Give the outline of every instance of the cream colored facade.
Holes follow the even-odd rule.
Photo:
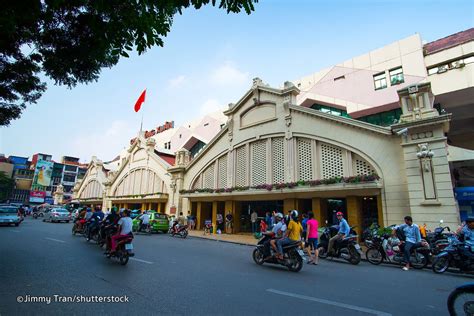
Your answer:
[[[104,211],[107,207],[106,198],[106,193],[104,185],[107,181],[107,174],[111,169],[111,168],[98,159],[94,155],[89,164],[88,169],[83,179],[75,185],[74,190],[73,188],[74,199],[82,203],[87,205],[94,206],[100,205]]]
[[[235,104],[231,104],[225,113],[228,117],[227,125],[205,149],[201,154],[187,164],[169,169],[178,186],[183,212],[197,215],[198,226],[202,226],[205,219],[213,219],[214,225],[218,212],[224,215],[230,212],[234,215],[235,227],[239,230],[239,217],[248,210],[241,208],[243,201],[283,200],[285,211],[299,207],[301,202],[311,200],[311,208],[320,220],[327,220],[331,210],[325,209],[324,199],[341,198],[346,199],[347,215],[352,225],[360,226],[364,217],[362,208],[363,198],[373,198],[377,200],[376,210],[379,223],[386,226],[402,222],[405,215],[411,215],[416,222],[434,226],[442,219],[453,228],[458,225],[459,219],[452,191],[447,157],[445,132],[449,124],[449,115],[440,116],[432,107],[432,95],[428,86],[420,86],[419,90],[408,95],[408,102],[402,90],[399,97],[405,109],[405,122],[392,128],[380,127],[352,119],[339,117],[298,106],[295,101],[300,90],[288,82],[282,90],[271,88],[256,79],[252,88]],[[379,180],[356,183],[345,182],[330,184],[311,185],[311,180],[367,175],[375,173],[379,176]],[[434,157],[423,160],[417,157],[421,143],[434,153]],[[267,190],[264,184],[299,183],[296,187]],[[400,136],[393,132],[405,128],[408,132]]]

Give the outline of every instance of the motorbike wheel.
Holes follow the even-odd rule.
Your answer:
[[[188,234],[187,230],[184,230],[180,232],[180,236],[183,238],[186,238]]]
[[[149,235],[152,233],[152,230],[150,226],[149,226],[145,229],[145,233]]]
[[[349,262],[354,265],[356,265],[360,263],[361,259],[360,253],[354,248],[356,247],[350,246],[348,250],[350,255]]]
[[[382,254],[378,248],[372,247],[366,250],[366,258],[368,262],[374,265],[378,265],[382,263],[383,262],[383,258]]]
[[[45,215],[42,213],[40,213],[39,216],[42,217]]]
[[[416,253],[411,256],[411,266],[416,269],[422,269],[427,266],[428,262],[427,258],[422,254],[420,253]]]
[[[470,285],[471,286],[465,286],[457,288],[449,295],[447,303],[449,312],[451,316],[466,315],[474,315],[474,286]]]
[[[295,272],[299,272],[302,269],[303,265],[303,260],[299,255],[294,253],[290,253],[290,262],[292,262],[288,266],[289,271]]]
[[[127,251],[121,251],[120,255],[119,256],[119,260],[121,265],[125,265],[127,264],[129,260],[129,256]]]
[[[256,264],[261,265],[264,263],[264,258],[263,254],[259,249],[255,249],[253,252],[252,257]]]
[[[449,257],[447,256],[443,256],[439,257],[436,257],[432,265],[432,271],[438,274],[444,273],[449,268],[450,262]]]
[[[35,212],[33,215],[34,220],[35,219],[39,218],[38,217],[38,216]]]

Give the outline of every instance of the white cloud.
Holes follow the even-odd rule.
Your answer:
[[[200,115],[203,116],[220,110],[221,111],[225,110],[224,109],[224,105],[220,104],[218,100],[214,99],[208,99],[201,105],[199,111],[200,111]]]
[[[168,82],[168,86],[171,88],[177,88],[183,85],[186,81],[186,76],[182,75],[181,75],[177,77],[169,80]]]
[[[100,159],[104,161],[110,160],[119,154],[122,148],[128,146],[130,139],[137,135],[139,126],[132,127],[129,122],[121,120],[116,120],[102,130],[95,133],[82,133],[73,139],[71,143],[72,147],[71,152],[74,152],[76,156],[89,161],[92,156],[96,156]]]
[[[225,64],[220,66],[212,71],[210,79],[211,83],[219,85],[231,85],[236,86],[234,85],[248,84],[250,80],[249,77],[250,77],[248,72],[242,72],[230,62],[226,62]]]

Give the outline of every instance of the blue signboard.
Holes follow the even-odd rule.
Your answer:
[[[474,187],[462,187],[458,188],[455,188],[455,192],[456,198],[458,201],[467,201],[474,200]]]
[[[53,205],[54,203],[54,198],[50,197],[45,197],[44,202],[48,204]]]

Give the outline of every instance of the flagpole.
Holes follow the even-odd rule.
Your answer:
[[[142,132],[143,122],[143,112],[142,110],[142,115],[140,129],[140,134]]]

